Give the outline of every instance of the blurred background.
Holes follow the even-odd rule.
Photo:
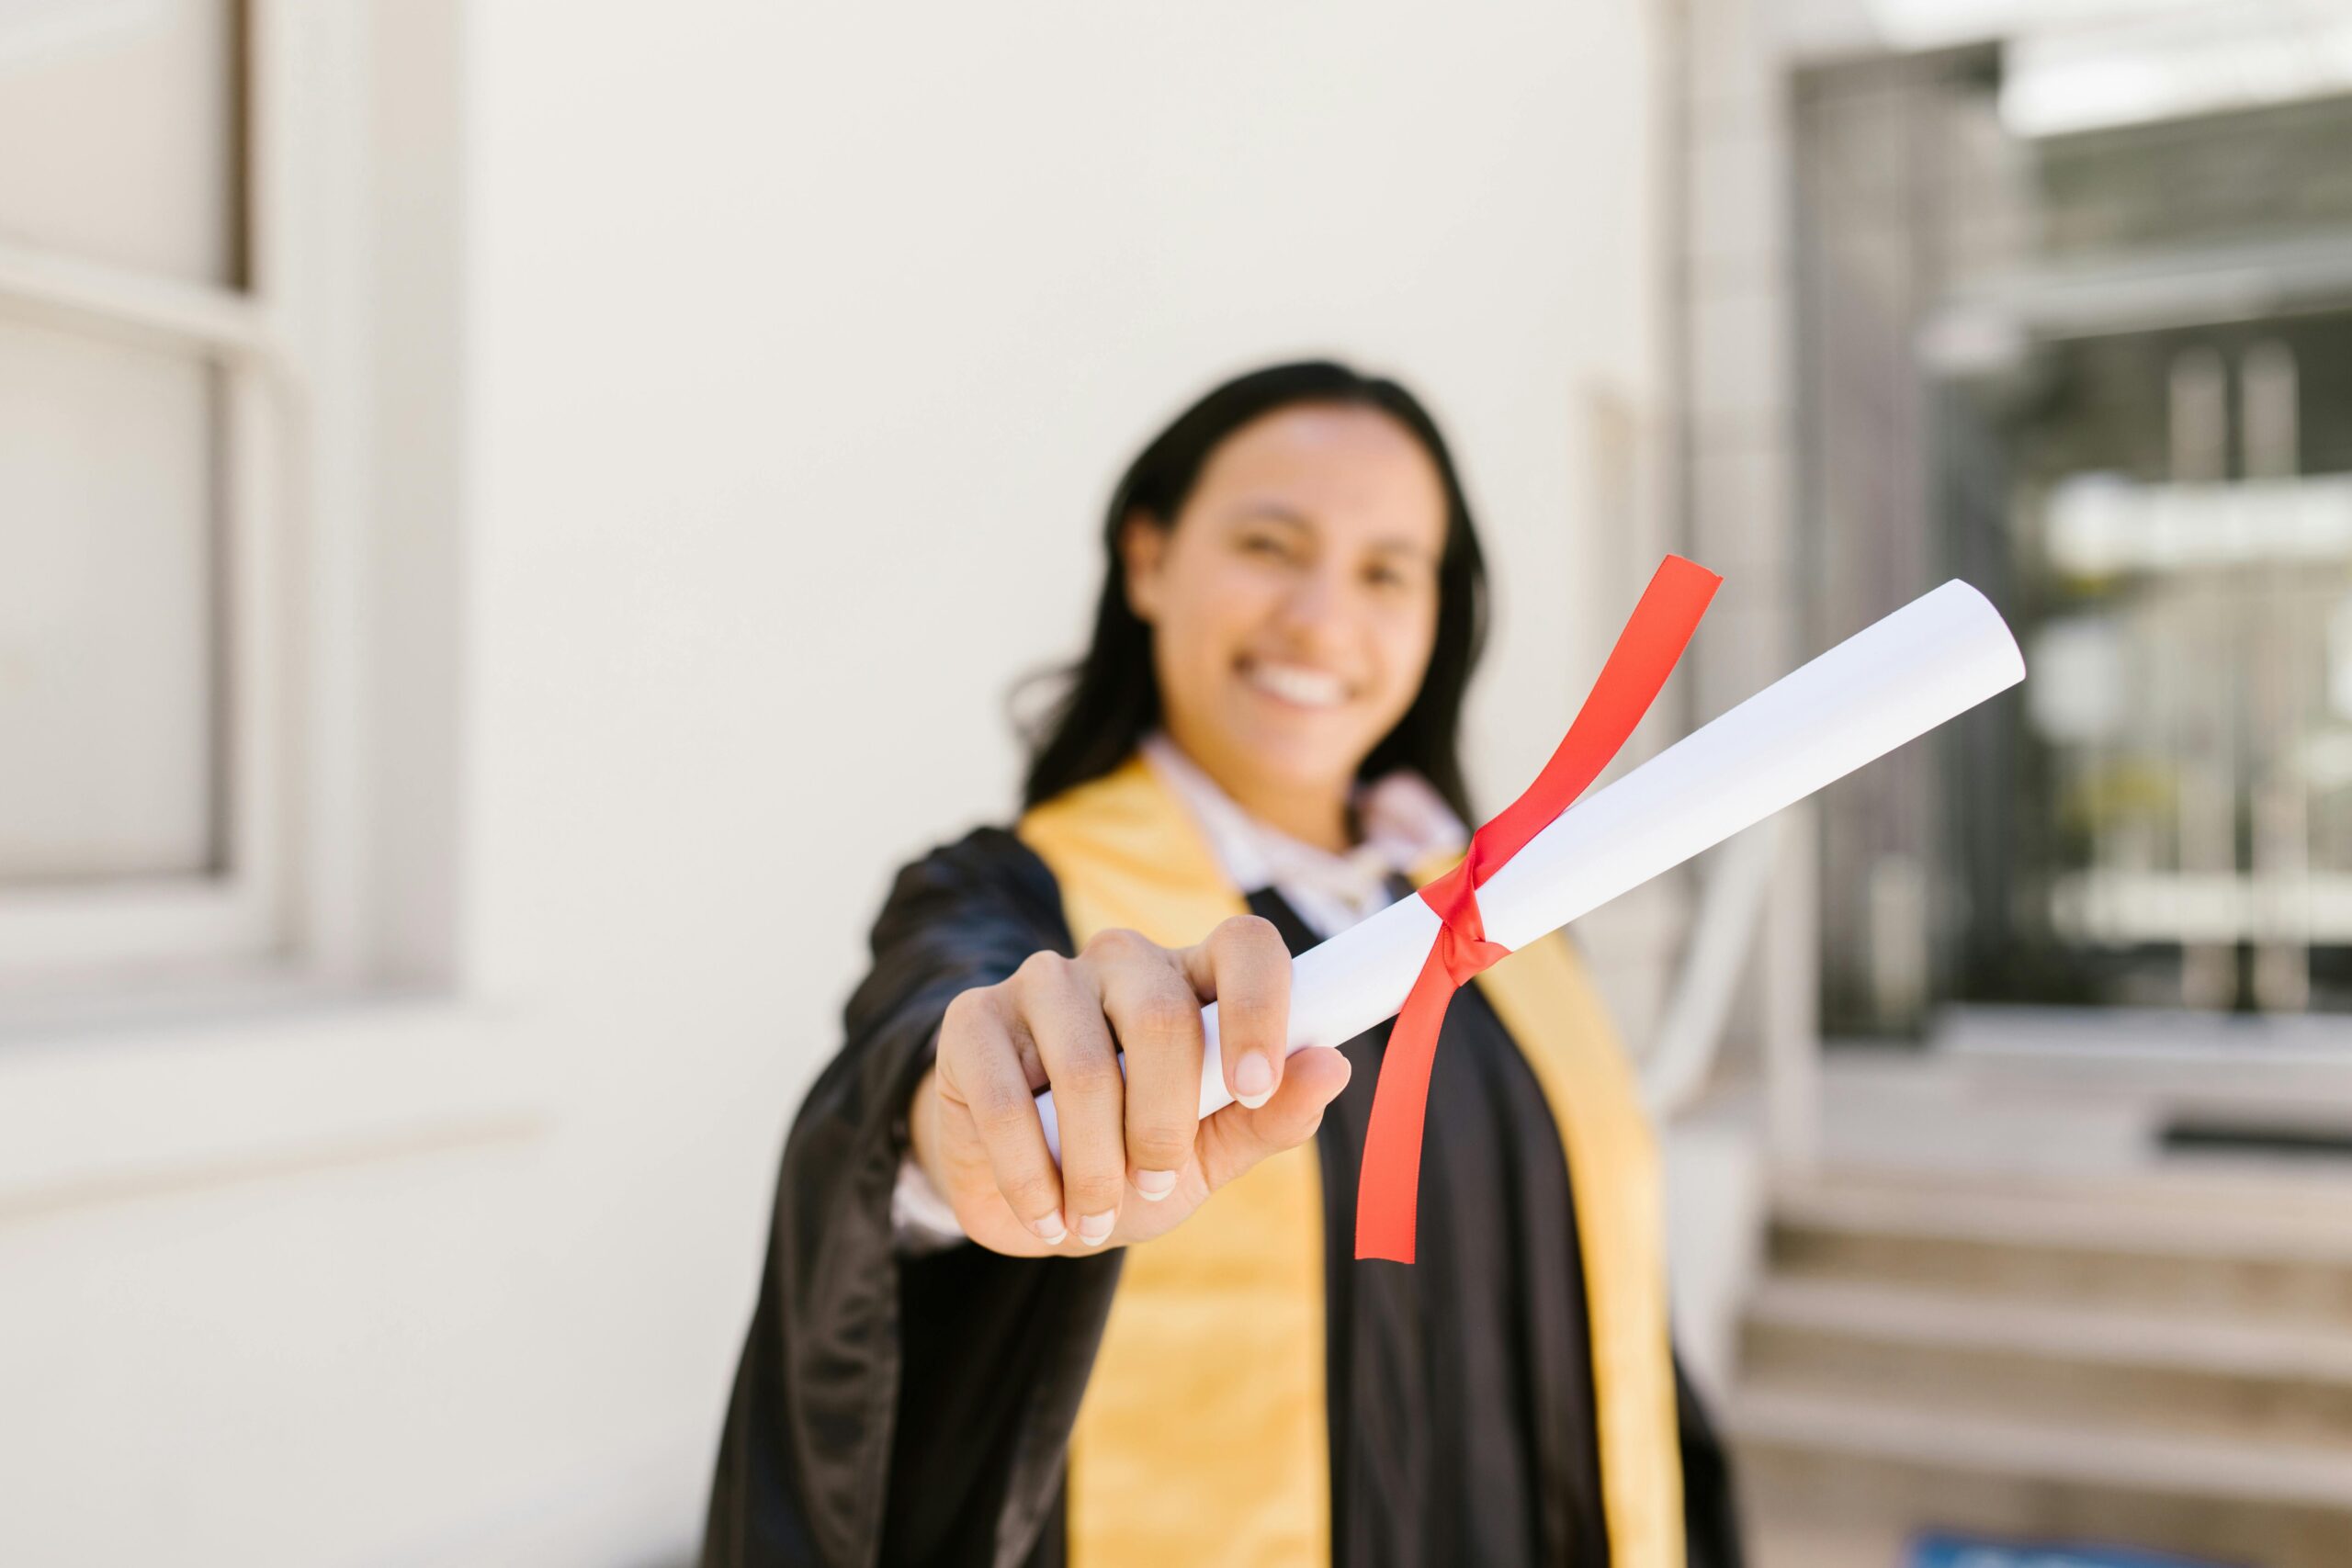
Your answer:
[[[1546,755],[1659,553],[1684,550],[1728,578],[1690,661],[1633,750],[1652,750],[1950,575],[1984,588],[2020,633],[2028,685],[1578,926],[1668,1134],[1679,1337],[1738,1449],[1758,1561],[1772,1568],[2105,1562],[2123,1544],[2266,1568],[2352,1562],[2352,6],[2340,0],[1621,0],[1444,9],[1394,4],[868,7],[534,0],[0,0],[0,1560],[14,1564],[679,1564],[690,1561],[788,1115],[820,1062],[891,867],[1014,802],[1013,682],[1079,648],[1109,483],[1160,419],[1217,377],[1278,356],[1334,352],[1407,378],[1449,423],[1498,568],[1498,636],[1474,699],[1473,785],[1506,800]]]

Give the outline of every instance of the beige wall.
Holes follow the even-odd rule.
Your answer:
[[[1647,523],[1600,513],[1653,428],[1657,272],[1649,191],[1650,42],[1636,0],[1442,13],[1403,4],[839,7],[487,0],[464,14],[459,446],[454,829],[397,839],[400,856],[455,856],[460,993],[29,1042],[0,1059],[0,1121],[24,1134],[0,1164],[0,1561],[50,1563],[650,1563],[694,1539],[715,1427],[753,1286],[775,1152],[793,1101],[822,1058],[888,867],[927,843],[1008,809],[1017,767],[1001,702],[1016,671],[1073,649],[1097,570],[1089,538],[1114,471],[1159,419],[1213,377],[1274,355],[1331,350],[1409,378],[1453,431],[1503,583],[1498,639],[1475,709],[1476,779],[1491,801],[1532,773],[1572,709],[1655,550]],[[374,330],[399,336],[436,292],[379,284]],[[440,659],[451,631],[418,628],[415,657]]]

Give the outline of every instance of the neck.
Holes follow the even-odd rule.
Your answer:
[[[1350,794],[1345,783],[1330,790],[1302,789],[1294,784],[1229,774],[1203,761],[1197,753],[1177,742],[1178,748],[1239,808],[1260,822],[1306,844],[1334,852],[1345,852],[1355,844]]]
[[[1299,841],[1333,852],[1344,852],[1352,846],[1348,799],[1345,795],[1307,796],[1290,790],[1264,791],[1254,794],[1222,784],[1237,804],[1257,819]]]

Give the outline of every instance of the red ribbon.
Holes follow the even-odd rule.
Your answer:
[[[1510,952],[1486,939],[1476,890],[1575,801],[1613,758],[1651,705],[1695,630],[1722,579],[1681,557],[1668,556],[1655,574],[1559,747],[1527,790],[1474,834],[1464,862],[1419,893],[1443,923],[1392,1030],[1376,1087],[1360,1178],[1355,1256],[1410,1263],[1414,1259],[1419,1172],[1430,1079],[1442,1025],[1453,991]]]

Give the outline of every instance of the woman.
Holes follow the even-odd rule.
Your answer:
[[[1307,362],[1250,374],[1209,392],[1149,445],[1120,482],[1105,522],[1108,567],[1092,646],[1036,745],[1016,828],[980,830],[904,870],[873,931],[874,967],[847,1007],[847,1043],[813,1088],[788,1138],[765,1274],[722,1442],[705,1559],[712,1567],[780,1563],[1558,1563],[1639,1568],[1736,1562],[1724,1465],[1668,1349],[1654,1154],[1621,1053],[1566,942],[1535,943],[1466,986],[1447,1014],[1429,1100],[1415,1266],[1351,1258],[1357,1170],[1387,1027],[1283,1059],[1289,957],[1440,874],[1467,841],[1457,721],[1482,637],[1483,570],[1469,511],[1442,437],[1408,391],[1334,364]],[[1198,1122],[1199,1003],[1217,998],[1231,1107]],[[1064,1157],[1048,1156],[1032,1096],[1055,1089]]]

